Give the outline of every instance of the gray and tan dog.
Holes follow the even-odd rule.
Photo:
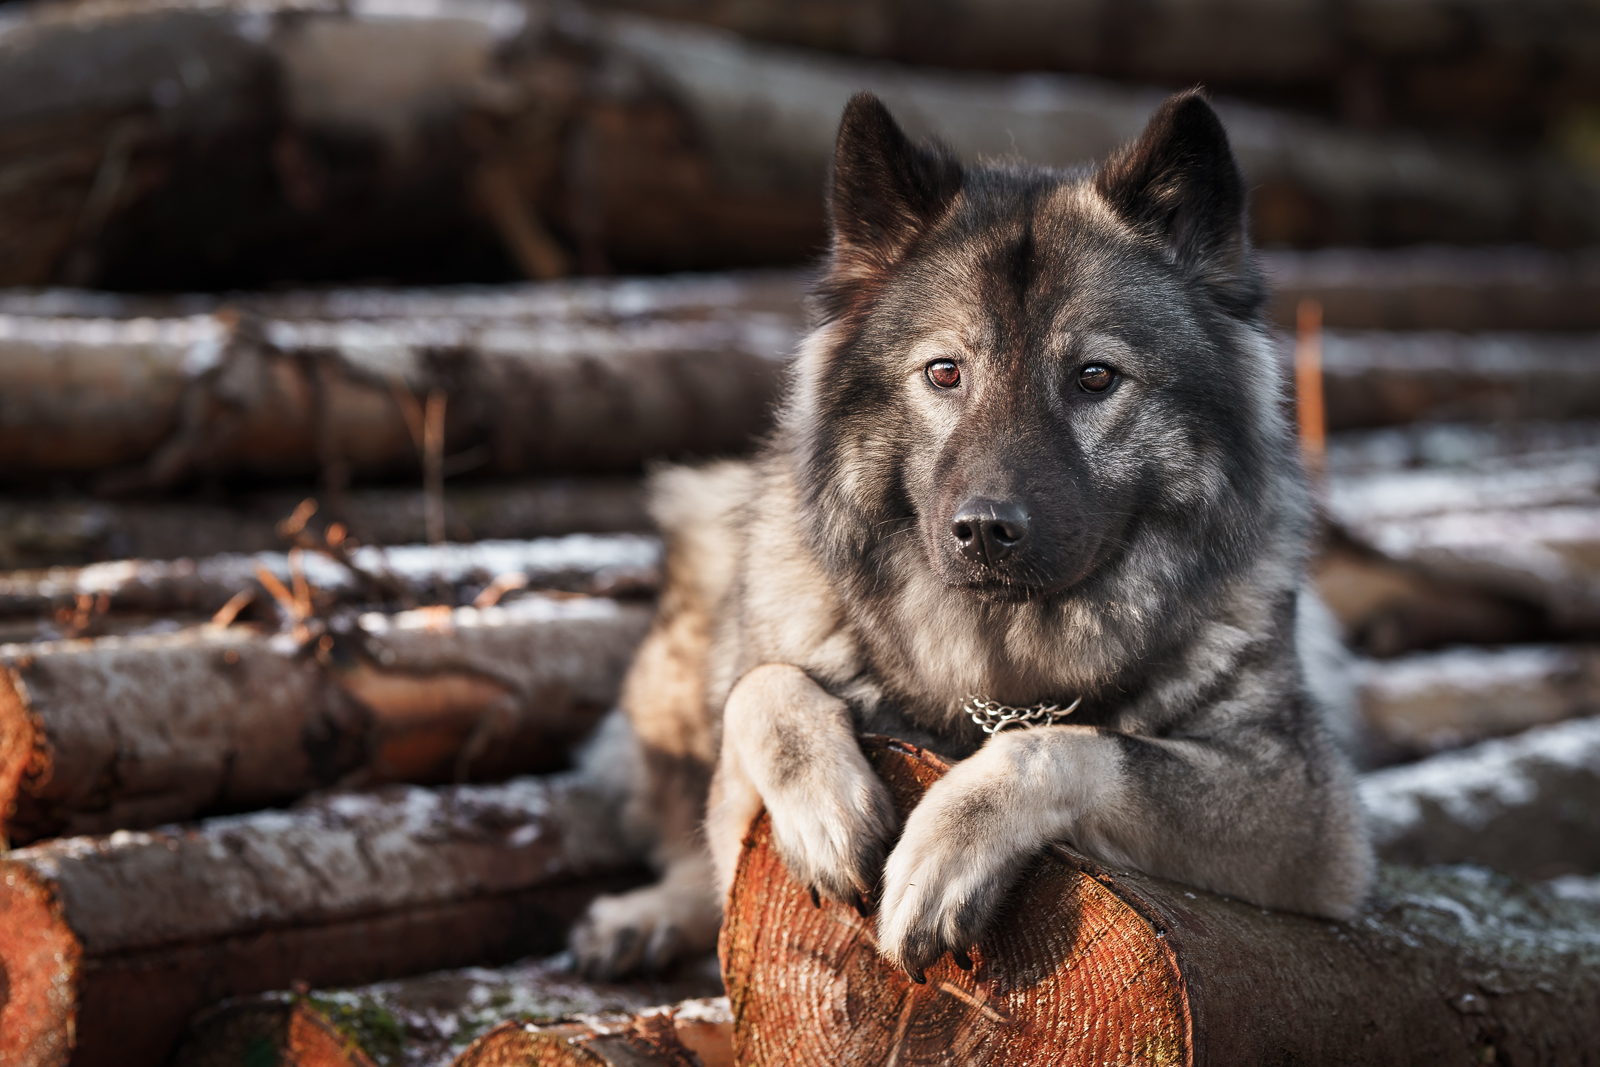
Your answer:
[[[1326,636],[1326,616],[1303,586],[1310,503],[1283,411],[1279,369],[1261,324],[1263,289],[1244,230],[1245,188],[1219,119],[1199,94],[1169,98],[1137,141],[1097,168],[1067,171],[1012,165],[963,166],[941,147],[912,145],[876,98],[858,95],[843,114],[831,184],[832,251],[816,295],[819,324],[802,345],[776,432],[753,462],[666,471],[654,481],[654,510],[669,543],[668,590],[623,694],[641,762],[632,792],[632,819],[653,831],[660,883],[596,902],[573,937],[579,963],[597,975],[654,967],[713,942],[744,831],[764,804],[790,871],[813,890],[876,912],[881,952],[914,976],[947,950],[960,960],[1042,845],[1061,839],[1098,858],[1273,907],[1339,918],[1353,913],[1369,885],[1371,858],[1347,763],[1332,739],[1308,649]],[[855,739],[859,731],[897,735],[959,760],[901,826]],[[1034,722],[986,735],[968,712],[1001,704],[1032,710]]]

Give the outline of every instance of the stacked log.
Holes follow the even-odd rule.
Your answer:
[[[1368,774],[1361,781],[1361,796],[1370,816],[1376,846],[1385,860],[1416,865],[1472,863],[1531,880],[1600,872],[1600,719],[1589,718],[1531,729],[1515,737],[1485,741],[1476,746]]]
[[[844,1063],[909,1065],[988,1061],[1022,1065],[1134,1061],[1160,1063],[1348,1062],[1579,1062],[1600,1050],[1588,1014],[1600,987],[1597,906],[1540,893],[1486,872],[1383,870],[1373,899],[1358,919],[1347,924],[1277,913],[1094,862],[1064,847],[1053,849],[1025,874],[1000,922],[969,951],[974,967],[963,971],[948,954],[927,970],[925,984],[915,984],[876,955],[871,921],[829,900],[819,906],[787,873],[762,815],[745,842],[720,944],[734,1022],[733,1050],[740,1064]],[[944,769],[938,759],[912,747],[879,739],[864,745],[904,812]]]
[[[566,926],[595,893],[637,883],[632,850],[618,835],[611,801],[575,776],[433,790],[396,786],[368,794],[335,794],[287,812],[266,812],[209,820],[192,827],[64,839],[13,851],[0,860],[0,969],[8,996],[0,1006],[0,1060],[26,1067],[65,1062],[150,1067],[163,1063],[196,1011],[225,998],[308,983],[326,987],[552,952],[564,943]]]
[[[1369,767],[1410,760],[1495,737],[1510,736],[1540,726],[1600,714],[1600,649],[1586,645],[1520,645],[1494,649],[1458,647],[1441,652],[1412,654],[1385,661],[1364,661],[1356,670],[1366,761]]]
[[[0,260],[0,284],[91,284],[111,288],[250,287],[277,279],[549,277],[568,271],[695,269],[805,261],[824,244],[822,182],[838,117],[849,93],[877,90],[918,134],[939,132],[964,154],[1017,155],[1058,166],[1085,162],[1136,134],[1163,92],[1078,76],[957,73],[763,46],[687,24],[503,3],[372,13],[283,2],[230,5],[149,0],[111,6],[75,0],[27,7],[0,34],[0,144],[15,146],[0,200],[0,222],[13,237]],[[1583,170],[1548,151],[1489,152],[1464,139],[1382,131],[1226,101],[1220,105],[1254,190],[1256,234],[1263,242],[1393,244],[1423,241],[1591,243],[1600,238],[1600,216]],[[393,58],[403,53],[408,77],[395,79]]]
[[[1417,0],[1400,4],[1363,2],[1336,6],[1303,4],[1250,7],[1224,2],[1157,5],[1134,10],[1113,1],[998,5],[977,0],[947,0],[932,21],[891,0],[823,0],[800,8],[774,0],[601,0],[602,6],[706,23],[754,38],[935,66],[989,70],[1068,70],[1174,85],[1198,83],[1326,109],[1356,123],[1448,125],[1524,139],[1530,122],[1551,119],[1574,101],[1600,99],[1600,29],[1591,10],[1574,3],[1545,4],[1535,14],[1494,4]]]
[[[0,412],[0,447],[10,480],[92,475],[105,493],[164,488],[197,477],[243,473],[276,477],[320,474],[339,487],[356,477],[415,471],[424,457],[419,397],[437,395],[443,407],[439,470],[480,468],[491,473],[636,469],[647,456],[741,451],[764,426],[797,324],[762,309],[763,285],[718,277],[703,282],[597,283],[541,290],[525,307],[492,317],[466,315],[372,320],[256,318],[229,311],[167,320],[0,315],[7,395],[29,398]],[[754,308],[739,305],[749,291]]]
[[[564,1023],[619,1028],[638,1014],[672,1003],[672,1020],[683,1043],[697,1050],[726,1037],[731,1020],[720,987],[713,965],[665,980],[658,978],[603,984],[586,983],[567,971],[561,956],[499,968],[478,967],[399,979],[354,988],[281,991],[234,999],[198,1015],[172,1060],[174,1067],[239,1065],[263,1037],[279,1051],[276,1067],[310,1067],[308,1054],[295,1049],[297,1030],[312,1038],[332,1031],[347,1044],[344,1055],[411,1067],[449,1067],[470,1045],[497,1044],[503,1039],[487,1037],[491,1031],[547,1027]]]
[[[650,622],[650,606],[596,598],[535,596],[488,608],[425,608],[389,615],[370,613],[305,639],[260,633],[246,627],[204,627],[171,634],[0,647],[0,807],[12,841],[148,827],[201,814],[274,805],[334,783],[461,780],[559,768],[615,700],[627,662]]]
[[[278,489],[241,494],[233,505],[192,501],[125,501],[10,498],[0,502],[0,570],[38,569],[119,560],[158,560],[271,551],[283,545],[277,526],[306,497]],[[640,483],[631,477],[555,478],[528,481],[450,485],[443,495],[444,529],[449,540],[464,542],[479,539],[516,540],[581,533],[643,532],[650,527]],[[305,528],[320,540],[331,522],[340,522],[352,537],[364,544],[403,545],[427,540],[426,503],[423,491],[380,487],[356,487],[324,505]]]
[[[452,606],[469,603],[498,581],[505,590],[526,588],[605,596],[652,596],[660,583],[660,543],[649,536],[573,534],[563,538],[440,545],[360,546],[339,559],[314,552],[235,554],[172,561],[129,559],[74,568],[60,567],[39,572],[13,571],[0,577],[0,615],[53,615],[86,597],[96,601],[98,611],[162,614],[192,612],[214,615],[242,591],[254,589],[263,570],[287,587],[298,570],[324,604],[376,599],[390,602],[429,599]]]

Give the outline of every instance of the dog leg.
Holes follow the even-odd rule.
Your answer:
[[[593,902],[572,936],[571,945],[580,972],[589,980],[607,980],[634,972],[658,972],[679,958],[714,946],[721,920],[721,909],[713,896],[711,867],[708,856],[697,850],[669,865],[658,883],[628,893],[600,897]]]
[[[758,797],[771,816],[775,841],[792,874],[804,884],[839,901],[863,907],[875,890],[882,861],[898,825],[888,793],[859,748],[850,709],[795,667],[771,663],[748,672],[734,687],[726,704],[717,802],[708,828],[723,890],[731,881],[739,845]]]
[[[932,787],[907,821],[903,836],[887,861],[878,936],[882,953],[915,978],[945,951],[964,950],[981,934],[1006,892],[1046,844],[1066,840],[1098,858],[1274,907],[1345,918],[1357,907],[1371,863],[1360,816],[1336,781],[1315,783],[1306,763],[1284,758],[1284,744],[1253,736],[1245,745],[1130,737],[1092,728],[1063,726],[1001,732]]]

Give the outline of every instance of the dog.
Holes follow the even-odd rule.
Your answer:
[[[628,818],[651,832],[659,883],[595,902],[572,936],[577,963],[595,977],[652,969],[713,945],[745,833],[764,806],[782,859],[803,886],[876,915],[879,952],[914,978],[947,951],[960,961],[1043,846],[1061,840],[1101,860],[1277,909],[1345,919],[1357,911],[1373,868],[1350,766],[1335,739],[1310,649],[1329,643],[1329,617],[1307,589],[1304,565],[1313,510],[1285,409],[1279,364],[1262,324],[1264,289],[1246,234],[1246,189],[1221,122],[1198,90],[1168,98],[1139,138],[1096,167],[1065,170],[1010,164],[965,165],[937,143],[913,144],[876,97],[858,94],[844,111],[829,182],[831,249],[814,294],[816,326],[800,346],[772,436],[752,460],[659,472],[651,503],[667,544],[667,579],[657,619],[623,687],[634,748]],[[861,732],[894,735],[958,761],[901,824],[856,741]]]

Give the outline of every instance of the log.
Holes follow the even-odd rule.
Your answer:
[[[1359,330],[1527,331],[1532,330],[1594,331],[1600,328],[1600,254],[1587,250],[1571,254],[1533,247],[1463,248],[1425,246],[1402,249],[1329,248],[1311,251],[1269,250],[1261,255],[1272,292],[1267,309],[1268,318],[1284,329],[1294,328],[1296,309],[1303,299],[1315,299],[1321,307],[1326,327]]]
[[[0,796],[11,840],[142,828],[208,813],[274,805],[337,782],[446,781],[558,768],[615,699],[627,663],[650,622],[650,606],[593,598],[559,599],[532,595],[504,606],[363,614],[345,633],[334,629],[301,643],[289,634],[265,635],[244,627],[205,627],[169,634],[0,648]]]
[[[1393,4],[1243,6],[1219,1],[1131,9],[1108,0],[1098,2],[993,4],[977,0],[947,0],[933,21],[892,0],[824,0],[799,7],[774,0],[600,0],[602,6],[710,24],[756,38],[845,53],[947,67],[987,70],[1064,70],[1260,94],[1274,102],[1289,98],[1356,122],[1455,125],[1514,139],[1526,135],[1526,125],[1575,99],[1600,99],[1594,64],[1600,57],[1600,33],[1590,11],[1572,3],[1545,5],[1536,19],[1518,19],[1502,5],[1419,0]]]
[[[1472,863],[1534,881],[1600,871],[1600,719],[1589,718],[1531,729],[1515,737],[1491,740],[1414,763],[1372,772],[1361,777],[1360,790],[1380,856],[1392,862],[1414,864]]]
[[[75,501],[14,497],[0,502],[0,570],[37,569],[123,559],[163,560],[277,550],[284,544],[276,526],[317,490],[295,492],[280,490],[243,494],[229,505],[188,501]],[[618,477],[538,480],[449,486],[445,493],[446,531],[452,540],[496,539],[512,540],[583,533],[643,532],[651,528],[638,480]],[[336,510],[327,498],[306,529],[320,539],[330,521],[342,522],[353,537],[366,544],[399,545],[425,541],[425,503],[421,490],[360,487],[347,491]]]
[[[374,606],[423,599],[457,606],[471,603],[496,581],[506,591],[525,588],[605,596],[653,596],[660,582],[660,542],[650,536],[574,534],[563,538],[436,545],[362,546],[349,553],[350,566],[331,556],[308,551],[297,558],[299,570],[325,602]],[[0,614],[53,616],[87,597],[96,602],[98,611],[167,614],[178,612],[214,614],[242,591],[255,590],[268,599],[257,578],[263,568],[287,587],[293,580],[289,555],[280,551],[167,561],[130,559],[72,568],[0,574]]]
[[[153,320],[0,315],[0,346],[8,394],[29,400],[0,409],[0,451],[11,482],[50,477],[90,478],[108,494],[174,486],[198,477],[323,475],[333,481],[416,472],[420,451],[408,405],[439,390],[445,398],[443,467],[470,465],[500,476],[545,471],[635,470],[647,456],[739,451],[763,428],[798,324],[757,309],[740,314],[739,297],[749,289],[761,302],[762,285],[715,277],[702,281],[566,283],[523,303],[530,313],[482,317],[357,320],[260,319],[225,309],[215,314]]]
[[[973,948],[974,971],[962,971],[948,955],[928,969],[926,985],[914,985],[875,953],[871,922],[830,901],[817,907],[783,867],[764,815],[754,823],[740,860],[720,947],[734,1021],[734,1051],[740,1065],[1004,1063],[1014,1065],[1120,1062],[1219,1064],[1287,1062],[1585,1062],[1600,1051],[1589,1017],[1600,988],[1600,907],[1541,893],[1485,871],[1383,869],[1373,898],[1358,919],[1345,924],[1273,912],[1088,860],[1063,846],[1050,849],[1026,875],[1000,920]],[[905,811],[945,767],[936,757],[901,743],[866,738],[864,746]]]
[[[305,1000],[273,1001],[256,1004],[230,1004],[224,1009],[204,1012],[196,1022],[197,1036],[186,1042],[171,1059],[172,1067],[234,1067],[243,1063],[255,1067],[378,1067],[375,1061],[364,1051],[361,1041]]]
[[[1600,628],[1600,488],[1593,473],[1600,468],[1600,446],[1592,445],[1517,457],[1493,458],[1453,466],[1381,471],[1330,480],[1327,513],[1352,541],[1437,582],[1479,590],[1537,608],[1553,633],[1586,633]]]
[[[1600,647],[1572,645],[1526,645],[1499,649],[1458,648],[1359,664],[1356,673],[1366,766],[1377,766],[1409,760],[1495,737],[1509,736],[1537,726],[1600,714]]]
[[[596,893],[638,882],[633,851],[617,837],[612,801],[573,774],[549,779],[522,778],[499,786],[388,787],[369,794],[335,794],[288,811],[216,818],[191,827],[62,840],[13,851],[0,860],[0,964],[9,998],[0,1007],[0,1057],[6,1064],[149,1067],[163,1063],[196,1010],[225,998],[308,983],[317,986],[351,985],[471,964],[500,962],[562,948],[566,926]]]
[[[0,285],[65,284],[152,290],[253,288],[290,277],[313,283],[363,276],[414,282],[544,276],[573,264],[583,271],[705,269],[805,261],[825,243],[822,184],[842,103],[859,88],[879,91],[918,134],[940,131],[963,153],[1022,156],[1058,166],[1081,163],[1136,135],[1162,93],[1078,76],[956,73],[753,44],[714,30],[623,15],[569,14],[508,4],[369,12],[361,8],[307,9],[303,3],[65,2],[24,7],[0,35],[0,143],[9,162],[0,177],[0,226],[14,238],[0,254]],[[1514,151],[1484,150],[1473,139],[1377,131],[1226,100],[1220,106],[1251,183],[1258,238],[1297,245],[1516,242],[1592,243],[1600,239],[1600,214],[1582,167],[1530,147],[1521,117]],[[1481,130],[1482,102],[1474,96],[1472,135]],[[406,55],[407,78],[394,78],[394,56]],[[1183,20],[1186,37],[1212,23]]]
[[[565,955],[493,969],[478,967],[400,979],[354,988],[281,991],[228,1000],[198,1015],[172,1059],[172,1067],[232,1066],[246,1061],[249,1050],[265,1036],[278,1051],[276,1067],[310,1067],[291,1044],[298,1019],[309,1033],[334,1031],[356,1052],[377,1062],[412,1067],[448,1067],[468,1046],[505,1022],[517,1027],[542,1026],[578,1020],[616,1026],[649,1009],[670,1003],[677,1028],[691,1049],[715,1041],[720,1031],[725,1045],[731,1022],[714,968],[695,967],[667,980],[640,980],[610,984],[587,983],[572,975]]]

